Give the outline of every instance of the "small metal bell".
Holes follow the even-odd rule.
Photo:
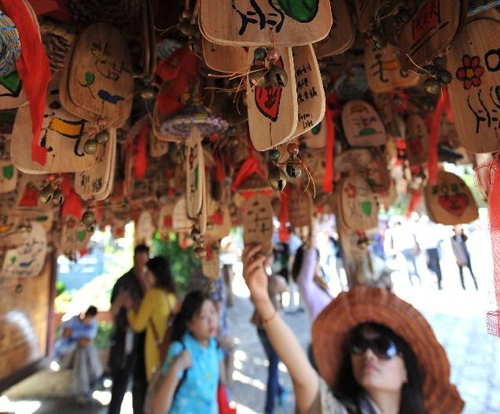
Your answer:
[[[302,174],[302,170],[299,165],[298,165],[294,163],[287,163],[286,166],[286,172],[290,178],[299,178]]]
[[[190,236],[193,241],[199,241],[201,237],[200,231],[195,227],[193,227],[193,229],[191,231]]]
[[[52,198],[54,196],[54,192],[52,187],[51,185],[47,185],[42,189],[38,198],[39,202],[43,204],[45,204],[49,202]]]
[[[192,25],[189,21],[185,20],[179,24],[179,29],[182,34],[186,37],[191,37],[195,35],[197,31],[197,27],[196,25]]]
[[[287,182],[285,173],[277,166],[273,166],[269,169],[268,178],[268,182],[272,190],[281,192],[286,186]]]
[[[427,92],[434,95],[438,94],[441,90],[441,88],[440,84],[437,80],[433,78],[429,78],[424,82],[424,86]]]
[[[195,248],[194,251],[195,256],[199,259],[203,259],[206,257],[207,253],[204,247],[199,246]]]
[[[146,85],[141,89],[140,94],[143,99],[148,100],[154,99],[156,95],[157,91],[157,89],[153,86],[150,84],[148,85]]]
[[[91,224],[95,223],[95,214],[91,211],[85,211],[82,216],[82,222],[88,226],[93,225]]]
[[[262,47],[258,47],[260,48],[255,49],[254,54],[254,61],[261,61],[265,60],[267,53],[266,49]]]
[[[105,144],[109,141],[110,136],[108,131],[106,130],[102,130],[97,134],[95,138],[98,144],[104,145]]]
[[[452,76],[450,72],[446,70],[440,70],[437,74],[437,80],[442,84],[446,85],[452,82]]]
[[[272,85],[278,88],[282,88],[287,86],[288,80],[288,76],[286,72],[283,68],[279,66],[273,65],[269,70],[268,76],[270,81]]]
[[[65,198],[63,191],[60,189],[58,189],[54,191],[53,196],[53,202],[58,205],[60,205],[64,202]]]
[[[96,139],[92,138],[88,140],[87,140],[84,145],[84,152],[89,155],[91,155],[97,152],[98,147],[98,143]]]
[[[268,85],[269,81],[266,71],[267,71],[266,67],[261,65],[253,64],[250,69],[250,73],[248,75],[249,81],[252,86],[260,87],[264,87]]]
[[[277,161],[280,159],[281,155],[280,151],[276,149],[271,149],[270,151],[269,149],[268,156],[270,161]]]
[[[433,64],[434,66],[439,69],[444,68],[445,64],[445,61],[443,57],[439,56],[435,58],[434,57]]]
[[[437,73],[437,69],[435,65],[430,64],[428,65],[423,66],[424,71],[429,73],[433,75],[435,75]]]

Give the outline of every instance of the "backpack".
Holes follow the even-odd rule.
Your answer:
[[[169,346],[172,340],[173,328],[174,322],[177,312],[170,305],[167,296],[167,304],[169,308],[169,318],[167,322],[167,329],[163,338],[160,338],[159,334],[154,324],[152,319],[149,319],[149,323],[153,332],[155,342],[158,348],[160,357],[160,361],[164,361],[168,351]]]

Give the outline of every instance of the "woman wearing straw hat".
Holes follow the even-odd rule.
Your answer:
[[[244,277],[250,290],[253,301],[273,346],[281,359],[287,367],[293,381],[298,413],[304,414],[457,414],[462,411],[464,404],[454,386],[449,382],[450,368],[444,349],[437,341],[430,326],[417,310],[388,291],[376,288],[358,287],[348,292],[343,292],[325,308],[315,321],[312,331],[313,347],[321,378],[317,375],[293,333],[272,306],[267,295],[267,279],[263,266],[265,257],[260,254],[260,246],[246,247],[243,255]]]

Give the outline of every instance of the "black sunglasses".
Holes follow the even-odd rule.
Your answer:
[[[369,340],[361,336],[357,336],[350,341],[348,345],[348,349],[350,354],[360,356],[364,354],[367,349],[371,349],[374,354],[380,359],[384,360],[388,360],[396,356],[399,351],[397,346],[395,342],[388,338],[384,337],[380,337],[373,339]]]

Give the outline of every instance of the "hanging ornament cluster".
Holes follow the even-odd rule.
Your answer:
[[[49,175],[46,180],[46,184],[40,192],[38,199],[40,203],[45,204],[49,203],[51,200],[55,205],[60,205],[64,202],[65,198],[64,194],[60,187],[62,183],[62,176]]]

